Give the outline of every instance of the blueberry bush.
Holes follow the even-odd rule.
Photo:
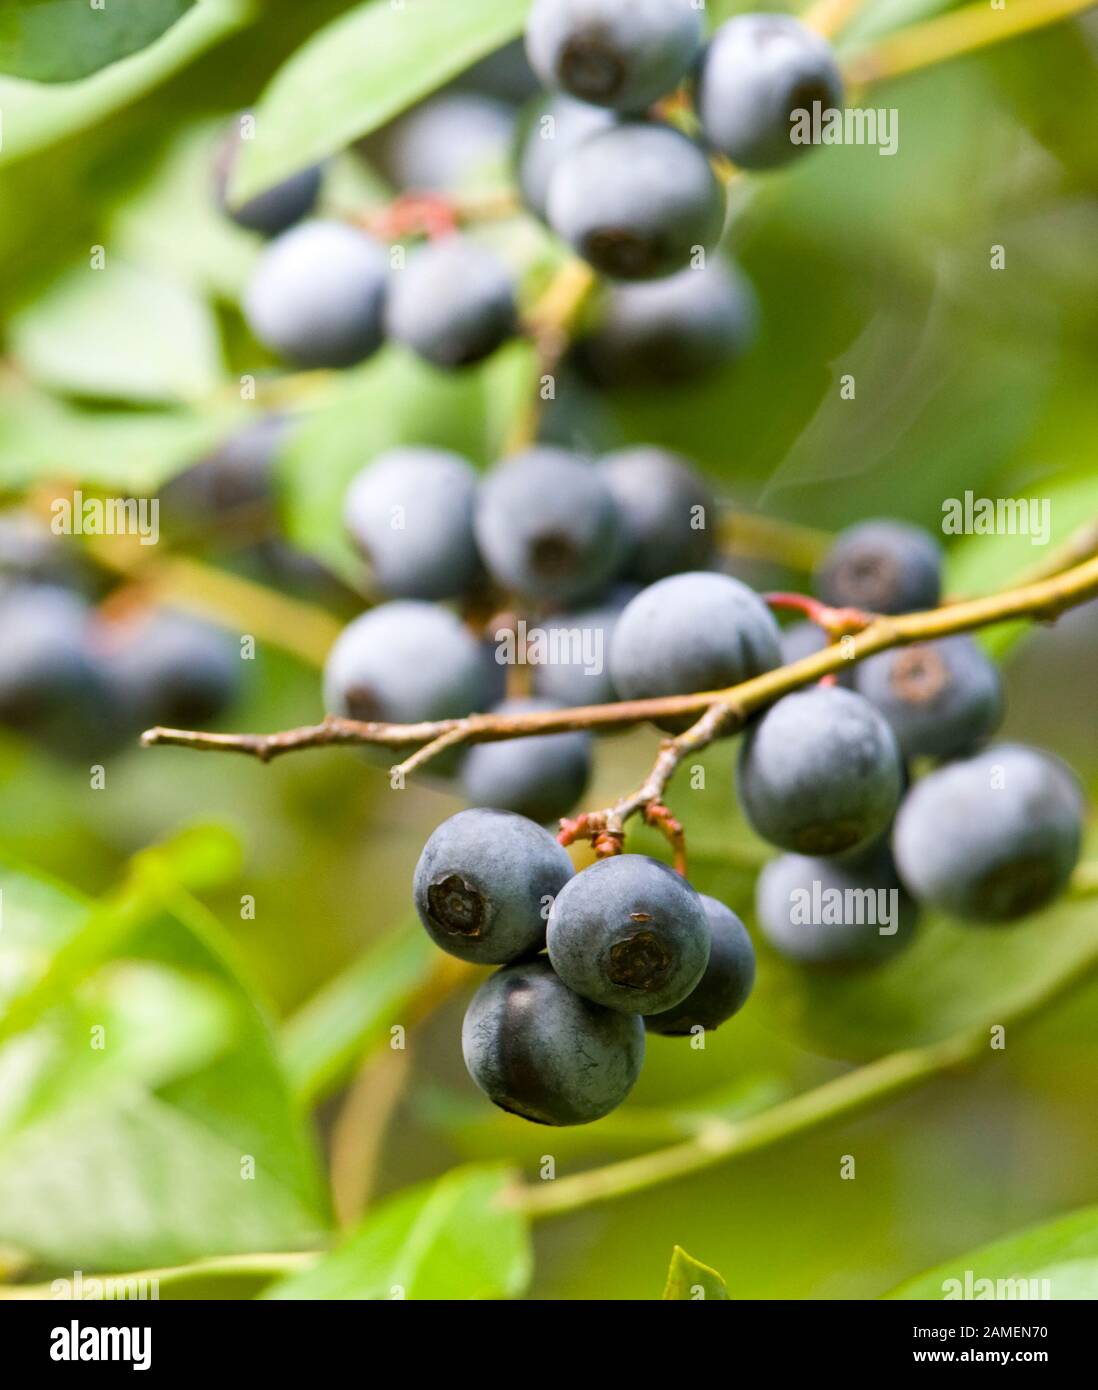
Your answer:
[[[1094,467],[1096,25],[1085,1],[825,0],[758,13],[732,0],[114,0],[11,0],[0,38],[0,1077],[0,1298],[57,1297],[79,1276],[155,1282],[155,1296],[233,1299],[944,1298],[955,1280],[1044,1280],[1055,1298],[1098,1297],[1098,1210],[1093,1186],[1098,988],[1098,738],[1098,476]]]

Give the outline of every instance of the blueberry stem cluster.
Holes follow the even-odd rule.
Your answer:
[[[463,718],[408,724],[360,721],[330,716],[320,723],[273,734],[223,734],[156,727],[142,734],[144,746],[181,746],[203,751],[238,752],[266,762],[289,751],[334,745],[378,745],[395,748],[418,746],[416,768],[455,744],[497,741],[550,733],[617,727],[695,714],[699,722],[682,737],[713,738],[714,707],[726,710],[731,725],[780,698],[868,656],[896,647],[1020,619],[1051,621],[1062,612],[1098,595],[1098,556],[1058,574],[991,595],[926,611],[887,617],[876,617],[849,640],[724,690],[572,708],[512,714],[476,714]]]
[[[927,1081],[980,1059],[989,1052],[989,1029],[996,1024],[1011,1030],[1029,1021],[1090,978],[1098,966],[1098,938],[1091,949],[1051,981],[1044,982],[1008,1011],[999,1010],[995,1018],[924,1046],[892,1053],[737,1123],[713,1117],[689,1140],[549,1183],[515,1186],[508,1195],[508,1202],[532,1217],[557,1215],[673,1181],[822,1126],[902,1094]]]

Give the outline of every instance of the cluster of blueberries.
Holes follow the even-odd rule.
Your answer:
[[[605,670],[574,661],[533,667],[535,700],[497,704],[500,711],[666,696],[727,688],[823,647],[829,637],[811,622],[780,629],[766,602],[744,583],[714,568],[714,501],[688,461],[653,447],[622,451],[596,461],[544,445],[506,460],[482,480],[455,455],[414,448],[384,455],[355,478],[347,498],[347,525],[390,599],[346,627],[327,662],[327,708],[356,719],[431,722],[493,707],[502,675],[482,637],[439,601],[465,598],[484,583],[550,631],[597,632],[606,648]],[[821,683],[785,696],[747,725],[738,756],[737,797],[752,829],[782,852],[761,873],[755,907],[760,928],[773,950],[809,966],[852,967],[887,960],[910,942],[921,903],[967,920],[1010,922],[1043,906],[1063,890],[1079,856],[1084,807],[1071,771],[1050,755],[1019,745],[986,746],[1004,712],[1000,674],[975,640],[953,636],[879,653]],[[647,1031],[675,1034],[715,1028],[744,1004],[755,973],[751,941],[738,917],[653,859],[631,853],[600,861],[574,876],[570,858],[543,825],[572,808],[587,782],[592,736],[568,732],[480,744],[467,752],[458,772],[472,807],[447,820],[429,839],[415,876],[416,908],[436,943],[464,960],[503,966],[473,998],[463,1041],[470,1073],[498,1105],[539,1122],[564,1124],[596,1119],[620,1102],[637,1076]],[[862,523],[839,536],[819,568],[815,587],[825,605],[888,614],[935,608],[941,602],[942,554],[937,541],[917,527],[885,520]],[[804,903],[838,903],[816,921],[803,917]],[[678,733],[692,721],[678,716],[660,727]]]
[[[755,313],[752,291],[729,263],[711,256],[724,232],[727,198],[712,161],[720,156],[748,169],[765,169],[787,162],[808,147],[790,141],[791,112],[841,103],[843,82],[825,39],[789,16],[751,13],[728,21],[705,43],[703,8],[687,0],[536,0],[528,20],[522,73],[481,65],[480,84],[518,96],[540,81],[548,91],[532,97],[522,113],[485,91],[451,90],[414,112],[392,134],[386,154],[398,182],[415,192],[453,191],[508,145],[507,158],[527,209],[608,280],[597,321],[576,347],[575,362],[599,383],[695,377],[739,354],[751,336]],[[437,367],[451,370],[481,361],[521,330],[516,274],[493,244],[457,229],[415,248],[396,264],[387,245],[362,226],[314,214],[324,171],[314,166],[238,207],[224,200],[239,149],[239,131],[230,137],[217,161],[220,202],[236,220],[270,238],[244,294],[243,310],[255,337],[280,357],[306,368],[351,366],[371,356],[386,340],[402,344]],[[675,123],[674,94],[689,85],[694,112]]]
[[[0,725],[67,759],[100,758],[131,743],[140,731],[156,723],[187,727],[213,720],[231,704],[239,687],[240,660],[235,642],[223,632],[175,608],[138,602],[97,606],[97,576],[77,565],[59,539],[35,517],[13,510],[0,520]]]

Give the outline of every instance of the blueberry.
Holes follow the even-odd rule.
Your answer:
[[[820,651],[829,645],[828,634],[817,624],[806,620],[796,622],[783,629],[781,635],[781,645],[783,664],[792,664]]]
[[[461,778],[465,796],[472,805],[512,811],[540,823],[557,821],[573,809],[587,788],[591,771],[591,735],[578,731],[477,744],[470,749],[462,765]],[[559,709],[552,701],[534,699],[507,700],[495,707],[494,714],[510,715]]]
[[[367,721],[414,722],[462,717],[485,706],[489,683],[488,656],[473,634],[452,613],[428,603],[408,600],[385,603],[355,619],[339,636],[326,662],[324,680],[326,708],[336,714]]]
[[[1003,714],[1002,682],[997,668],[977,643],[967,636],[955,636],[880,653],[856,665],[853,673],[856,689],[876,706],[892,726],[904,755],[947,758],[971,752],[994,732]]]
[[[612,702],[616,697],[609,671],[609,651],[612,634],[622,610],[637,593],[635,585],[617,585],[595,606],[557,615],[540,623],[538,631],[544,634],[544,652],[533,668],[533,686],[536,694],[565,707],[575,707]],[[532,643],[531,652],[538,654]]]
[[[311,213],[319,195],[323,173],[321,165],[310,166],[238,206],[229,205],[226,197],[229,184],[239,158],[242,142],[240,126],[237,122],[224,139],[216,159],[214,175],[216,201],[221,210],[239,225],[268,237],[277,236]]]
[[[942,550],[935,538],[917,526],[888,520],[873,520],[850,527],[838,537],[816,573],[817,591],[826,602],[836,607],[854,607],[877,613],[895,614],[937,607],[940,600],[942,579]]]
[[[739,271],[722,260],[710,260],[706,267],[690,268],[649,283],[612,286],[605,294],[597,327],[577,344],[575,357],[585,376],[605,387],[684,383],[699,380],[738,357],[750,343],[756,328],[757,304],[751,285]]]
[[[631,700],[715,690],[733,686],[780,665],[780,632],[765,603],[748,586],[731,577],[709,572],[691,572],[663,579],[643,590],[624,610],[614,630],[610,648],[610,675],[620,699]],[[688,716],[660,722],[663,728],[680,731],[694,721]]]
[[[718,28],[701,63],[695,104],[705,137],[717,149],[743,168],[764,169],[783,164],[812,147],[791,140],[793,112],[811,111],[817,101],[823,110],[839,107],[843,99],[842,78],[828,41],[793,17],[770,13],[740,15]]]
[[[113,751],[133,733],[132,710],[91,643],[90,609],[78,595],[50,584],[14,585],[0,599],[0,724],[36,741],[62,757],[100,756]]]
[[[710,953],[707,967],[699,983],[687,997],[671,1009],[645,1018],[646,1030],[667,1036],[686,1036],[697,1027],[712,1031],[740,1010],[751,993],[756,974],[756,957],[749,934],[737,915],[721,902],[707,895],[700,895],[710,934]]]
[[[417,912],[430,937],[444,950],[467,961],[482,964],[503,964],[540,951],[544,946],[548,906],[574,874],[570,857],[550,833],[530,820],[507,811],[479,808],[459,812],[441,824],[428,839],[415,870],[413,891]]]
[[[43,583],[60,588],[68,586],[78,575],[71,553],[45,521],[29,512],[9,511],[0,514],[0,596],[25,584]]]
[[[518,181],[525,205],[538,217],[546,219],[549,184],[561,159],[591,136],[607,129],[617,121],[614,114],[604,109],[558,95],[539,102],[528,114],[521,129],[516,155]]]
[[[953,916],[988,922],[1007,922],[1034,913],[1051,901],[1065,888],[1080,854],[1084,812],[1083,798],[1074,775],[1058,758],[1023,745],[1004,744],[946,765],[918,781],[904,801],[897,818],[893,842],[899,873],[915,898]]]
[[[485,56],[458,76],[451,85],[456,89],[484,94],[495,98],[502,102],[519,105],[535,97],[540,90],[540,83],[529,64],[522,38],[517,38]]]
[[[473,531],[476,473],[468,462],[454,453],[422,446],[390,449],[356,475],[347,492],[344,510],[346,526],[357,547],[370,562],[376,582],[387,595],[398,598],[443,599],[466,594],[481,572]]]
[[[339,222],[314,220],[303,223],[275,239],[261,255],[246,290],[242,307],[254,336],[269,349],[305,367],[347,367],[371,356],[383,340],[383,313],[388,275],[388,259],[380,244],[367,235]]]
[[[691,0],[535,0],[527,21],[526,46],[530,64],[547,87],[564,90],[581,100],[627,112],[641,111],[676,88],[685,77],[700,49],[703,35],[702,12]]]
[[[621,517],[605,480],[591,462],[560,448],[540,447],[515,456],[497,468],[482,484],[474,524],[480,551],[491,574],[501,586],[532,600],[567,602],[587,594],[611,578],[621,560]]]
[[[716,500],[705,482],[686,459],[657,447],[622,448],[604,457],[600,465],[624,519],[627,548],[623,576],[646,584],[682,571],[706,569],[715,551]]]
[[[596,862],[574,877],[556,896],[548,918],[547,943],[551,964],[565,984],[588,1000],[625,1013],[649,1014],[672,1008],[686,998],[702,979],[710,953],[710,936],[705,909],[698,894],[685,879],[657,860],[634,854],[622,854]]]
[[[415,251],[404,269],[394,273],[390,285],[385,325],[390,336],[433,364],[445,369],[472,365],[490,355],[518,331],[514,284],[508,268],[493,252],[462,236],[451,236]]]
[[[591,137],[561,157],[549,187],[548,216],[551,227],[598,271],[614,279],[647,280],[677,272],[715,247],[723,232],[726,197],[702,150],[684,134],[668,126],[630,121]]]
[[[155,724],[188,728],[205,724],[223,713],[239,692],[241,664],[237,643],[226,632],[176,610],[162,609],[145,613],[117,627],[104,649],[114,679],[127,693],[143,728]]]
[[[236,431],[215,451],[170,479],[160,490],[161,529],[177,539],[203,539],[212,530],[235,527],[246,533],[269,532],[275,527],[274,464],[293,426],[290,420],[280,415],[266,415]]]
[[[794,854],[781,855],[765,866],[756,887],[756,913],[761,930],[772,947],[783,956],[808,966],[855,966],[881,963],[910,945],[917,923],[918,909],[900,883],[886,850],[853,860],[812,858]]]
[[[560,981],[547,961],[541,959],[505,967],[490,977],[473,996],[463,1023],[462,1044],[467,1070],[480,1089],[500,1108],[536,1123],[561,1126],[589,1123],[608,1114],[625,1099],[640,1073],[645,1051],[645,1033],[640,1019],[599,1007],[575,994]]]
[[[465,190],[483,185],[496,188],[502,180],[514,136],[515,112],[510,106],[485,94],[448,92],[416,108],[400,120],[390,134],[386,161],[394,182],[404,189],[438,192]]]
[[[759,836],[784,849],[811,855],[834,855],[865,847],[885,830],[895,811],[902,791],[904,771],[896,739],[886,720],[865,697],[841,688],[816,686],[784,696],[752,724],[741,745],[738,768],[738,795],[747,818]]]

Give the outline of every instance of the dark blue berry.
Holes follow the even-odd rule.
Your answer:
[[[311,213],[319,195],[323,174],[321,165],[310,166],[239,205],[233,206],[227,200],[228,187],[239,158],[242,143],[241,130],[238,123],[225,138],[215,164],[215,190],[218,205],[233,221],[246,228],[268,237],[277,236]]]
[[[477,744],[469,750],[462,765],[461,779],[465,797],[473,805],[508,810],[540,823],[557,821],[575,807],[586,789],[591,773],[591,736],[584,732],[569,732]],[[503,716],[558,709],[552,701],[533,699],[506,700],[492,711]]]
[[[667,275],[703,261],[722,236],[726,197],[703,151],[682,132],[660,124],[631,121],[593,136],[562,156],[549,185],[548,208],[549,225],[595,268],[612,279],[645,280]]]
[[[690,0],[535,0],[527,22],[526,45],[530,64],[547,87],[563,90],[581,100],[627,112],[641,111],[676,88],[688,72],[700,48],[703,35],[702,11]]]
[[[511,106],[486,94],[471,92],[447,92],[413,109],[396,124],[388,139],[387,164],[394,183],[407,190],[438,192],[498,187],[504,177],[514,136],[515,112]]]
[[[480,573],[480,563],[473,532],[473,518],[477,481],[473,466],[455,453],[423,446],[391,449],[361,471],[349,486],[344,509],[345,523],[354,543],[370,563],[377,585],[393,598],[441,599],[457,597],[468,591]]]
[[[903,788],[903,766],[895,736],[882,715],[864,697],[838,687],[818,686],[784,696],[751,725],[740,748],[737,782],[740,800],[749,822],[761,837],[782,848],[806,855],[832,855],[864,848],[883,833],[895,812]]]
[[[873,520],[853,526],[839,536],[816,573],[817,591],[826,602],[836,607],[853,607],[876,613],[895,614],[937,607],[940,600],[942,579],[942,549],[928,532],[906,523],[887,520]]]
[[[227,632],[176,610],[164,609],[142,614],[115,627],[104,650],[114,681],[125,693],[143,728],[155,724],[186,728],[204,725],[224,713],[238,693],[241,682],[241,659],[237,643]]]
[[[312,220],[301,224],[272,241],[261,255],[246,290],[242,307],[254,336],[269,349],[305,367],[347,367],[368,357],[382,344],[383,315],[388,276],[388,258],[379,243],[351,226],[331,221]]]
[[[561,159],[591,136],[607,129],[616,122],[613,112],[559,95],[542,100],[528,115],[523,126],[516,155],[517,175],[524,202],[531,211],[544,220],[547,215],[547,202],[550,183]]]
[[[785,854],[765,865],[756,887],[756,911],[759,925],[767,941],[779,954],[807,966],[857,966],[883,963],[909,946],[919,918],[917,907],[901,885],[886,849],[856,858],[824,859]]]
[[[748,169],[763,169],[784,164],[812,146],[793,142],[793,112],[811,112],[818,101],[821,111],[840,107],[843,97],[842,79],[830,46],[824,38],[791,16],[768,13],[741,15],[728,21],[716,32],[701,63],[696,96],[697,113],[708,142],[736,164]]]
[[[491,251],[466,238],[455,235],[430,244],[413,253],[406,267],[392,276],[385,325],[390,336],[436,366],[457,369],[483,360],[517,332],[517,312],[513,279],[505,264]]]
[[[702,900],[686,880],[665,865],[642,855],[622,854],[596,862],[572,879],[555,899],[548,921],[547,944],[552,965],[566,985],[591,1001],[627,1013],[652,1014],[679,1004],[700,982],[710,955],[709,928]]]
[[[600,1007],[575,994],[559,980],[548,961],[542,959],[507,966],[490,977],[475,994],[466,1013],[462,1033],[463,1054],[469,1074],[483,1092],[500,1108],[536,1123],[559,1126],[589,1123],[608,1114],[625,1099],[640,1073],[645,1051],[645,1031],[640,1019]]]
[[[1002,682],[997,668],[977,643],[967,636],[955,636],[880,653],[856,665],[853,673],[856,689],[873,703],[888,720],[906,757],[927,756],[947,758],[971,752],[994,732],[1003,714]]]
[[[700,895],[710,933],[710,954],[706,969],[699,983],[687,997],[671,1009],[645,1018],[646,1030],[667,1036],[686,1036],[696,1029],[713,1030],[740,1010],[751,993],[756,975],[755,951],[748,933],[738,916],[718,900],[706,895]]]
[[[714,555],[717,508],[712,492],[693,466],[683,457],[655,447],[626,448],[605,456],[600,465],[623,517],[627,547],[622,576],[646,584],[682,571],[705,569]]]
[[[897,865],[904,883],[917,899],[955,917],[990,922],[1009,922],[1040,910],[1064,890],[1079,858],[1084,818],[1084,802],[1075,776],[1058,758],[1023,745],[1007,744],[990,748],[970,758],[945,765],[917,782],[905,799],[896,820],[893,842]]]
[[[275,526],[274,468],[277,457],[292,429],[292,422],[284,416],[265,415],[235,432],[216,450],[171,479],[159,490],[161,529],[175,538],[199,542],[213,532],[236,527],[243,535],[268,533]]]
[[[460,812],[442,823],[428,839],[415,870],[413,892],[417,911],[426,930],[443,950],[476,964],[503,964],[538,952],[544,947],[547,915],[552,901],[574,874],[569,856],[548,831],[524,817],[501,810],[478,808]]]
[[[618,585],[595,606],[557,615],[538,624],[538,632],[544,635],[544,654],[533,667],[533,684],[536,694],[568,708],[612,702],[616,697],[609,670],[611,637],[621,612],[637,591],[634,585]],[[537,656],[537,648],[531,645],[531,651]]]

